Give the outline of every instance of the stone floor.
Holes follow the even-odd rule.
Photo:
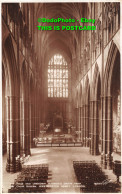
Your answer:
[[[32,154],[29,160],[26,164],[28,165],[33,164],[40,164],[45,163],[49,164],[50,175],[48,181],[48,185],[51,187],[46,190],[47,193],[80,193],[80,192],[74,172],[73,167],[73,161],[94,160],[100,165],[100,155],[98,156],[92,156],[89,154],[89,150],[88,148],[78,147],[57,147],[41,148],[37,148],[31,149],[31,154]],[[11,183],[14,183],[14,181],[19,173],[7,173],[5,169],[7,156],[6,153],[3,157],[3,183],[2,181],[3,189],[3,193],[7,193],[8,192],[8,188],[10,188]],[[114,175],[112,170],[104,170],[108,177],[109,178],[114,181],[116,180],[116,176]],[[120,156],[116,154],[114,154],[114,160],[121,160]]]

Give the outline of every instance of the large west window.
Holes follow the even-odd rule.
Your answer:
[[[58,54],[54,55],[51,59],[48,64],[48,97],[54,97],[63,98],[67,98],[68,96],[68,65],[66,61],[65,60],[62,55]]]

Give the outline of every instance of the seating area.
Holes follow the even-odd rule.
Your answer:
[[[44,193],[46,192],[46,188],[48,177],[48,175],[49,169],[47,164],[43,164],[39,165],[24,165],[21,172],[18,176],[16,180],[15,178],[14,184],[11,184],[11,189],[8,190],[8,193]]]
[[[108,179],[108,178],[104,173],[102,170],[95,161],[73,161],[73,165],[76,176],[79,183],[81,183],[81,188],[80,186],[81,192],[90,193],[113,193],[118,192],[117,188],[117,184],[112,182],[112,181]]]

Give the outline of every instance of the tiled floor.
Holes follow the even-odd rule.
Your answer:
[[[26,164],[30,165],[31,164],[40,164],[45,163],[49,164],[50,176],[49,175],[48,185],[51,187],[46,190],[49,193],[78,193],[80,192],[74,172],[73,167],[73,161],[91,160],[95,160],[99,165],[100,163],[100,156],[92,156],[89,154],[89,150],[88,148],[78,147],[50,147],[48,148],[37,148],[31,149],[31,154],[32,154],[29,160]],[[6,163],[6,155],[4,155],[3,158],[3,193],[7,193],[8,192],[8,188],[10,188],[11,183],[13,183],[15,178],[16,178],[19,173],[15,173],[13,174],[7,173],[5,169]],[[117,177],[113,174],[112,170],[104,170],[105,172],[111,180],[115,181]],[[114,154],[114,160],[121,160],[120,156],[116,154]]]

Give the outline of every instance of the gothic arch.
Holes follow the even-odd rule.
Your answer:
[[[106,65],[104,77],[104,84],[105,82],[104,89],[104,94],[107,96],[111,95],[111,88],[112,76],[114,67],[117,54],[119,51],[115,43],[112,41],[108,54]]]
[[[101,122],[100,118],[101,114],[101,97],[100,99],[101,93],[101,85],[100,74],[99,69],[97,64],[96,62],[93,76],[93,98],[92,105],[91,110],[92,108],[91,114],[92,112],[91,118],[93,118],[92,120],[91,135],[92,133],[91,138],[91,153],[94,155],[98,155],[99,153],[99,146],[100,140],[99,142],[100,137],[101,129],[100,131],[101,127],[100,129]]]
[[[6,97],[8,93],[9,96],[10,92],[10,87],[9,74],[8,70],[7,61],[5,56],[5,52],[3,48],[3,52],[2,55],[3,53],[2,64],[2,79],[5,83],[5,95]]]
[[[12,95],[19,96],[19,80],[20,82],[19,68],[17,66],[14,50],[13,44],[12,41],[11,36],[9,35],[6,40],[3,48],[6,60],[6,66],[8,67],[5,67],[5,72],[7,69],[8,73],[9,84],[10,94]]]
[[[16,168],[16,158],[20,153],[20,111],[20,84],[19,86],[20,81],[19,66],[17,68],[17,62],[15,56],[14,47],[13,45],[11,36],[9,35],[6,39],[3,45],[3,74],[5,71],[5,75],[6,89],[6,116],[7,136],[7,161],[6,170],[9,172],[15,172],[19,169]],[[11,143],[12,141],[12,145]]]
[[[115,105],[114,99],[115,99],[114,93],[115,93],[117,86],[119,91],[120,91],[120,54],[118,49],[115,43],[112,41],[108,54],[107,60],[104,77],[104,95],[102,103],[102,113],[103,111],[102,118],[102,126],[103,140],[102,144],[103,144],[102,148],[103,160],[103,164],[104,168],[107,168],[107,166],[110,170],[112,167],[112,162],[113,144],[113,129],[114,131],[113,123],[114,125],[113,118],[114,118],[113,111],[114,113],[113,109]],[[115,91],[113,91],[113,88],[115,88]],[[117,99],[116,100],[117,102]],[[116,112],[117,114],[117,111]]]

